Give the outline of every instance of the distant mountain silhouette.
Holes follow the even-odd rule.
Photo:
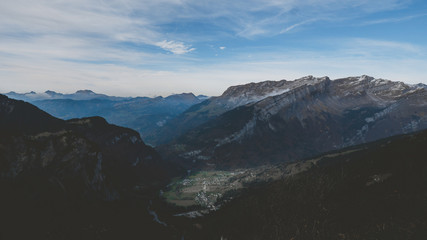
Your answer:
[[[31,102],[39,100],[48,100],[61,99],[82,100],[101,99],[106,100],[119,101],[123,100],[130,99],[130,97],[121,97],[109,96],[104,94],[100,94],[96,93],[91,90],[79,90],[74,93],[70,94],[64,94],[55,92],[55,91],[48,90],[43,93],[37,93],[33,91],[26,93],[21,93],[11,92],[3,94],[11,98],[24,101]]]
[[[147,97],[126,98],[110,96],[103,94],[97,94],[90,90],[80,90],[73,94],[63,94],[50,91],[40,94],[34,92],[23,94],[19,94],[12,92],[5,95],[15,99],[27,101],[54,116],[63,119],[67,119],[97,116],[105,118],[108,122],[122,126],[131,128],[139,132],[144,141],[151,144],[155,143],[157,138],[156,134],[156,130],[163,127],[167,122],[189,108],[191,106],[198,103],[207,96],[201,96],[197,97],[190,93],[175,94],[164,98],[160,97],[151,98]]]

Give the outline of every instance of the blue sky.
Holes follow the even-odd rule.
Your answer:
[[[410,83],[427,82],[427,0],[281,0],[247,1],[203,0],[78,0],[71,1],[31,0],[2,0],[0,6],[0,92],[16,91],[20,92],[53,90],[67,93],[82,89],[88,89],[113,95],[130,96],[150,96],[184,92],[192,92],[196,94],[219,95],[230,85],[267,80],[294,79],[308,75],[336,78],[366,74],[371,76]]]

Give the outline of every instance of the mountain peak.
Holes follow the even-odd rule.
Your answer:
[[[367,75],[363,75],[359,77],[359,81],[370,81],[375,80],[375,78]]]
[[[199,100],[194,94],[190,92],[191,93],[187,93],[175,94],[171,95],[165,98],[165,99],[170,100],[180,100],[191,101],[195,101]]]
[[[190,97],[195,97],[195,95],[191,92],[187,93],[175,94],[175,96],[179,96]]]
[[[57,92],[49,90],[45,91],[45,93],[49,95],[53,95],[58,94]]]
[[[311,75],[310,75],[297,79],[295,79],[294,82],[317,82],[326,81],[330,81],[330,78],[327,76],[319,77],[315,77]]]
[[[312,75],[308,75],[303,77],[299,79],[296,80],[312,80],[316,78]]]
[[[86,90],[88,89],[84,90],[80,90],[76,91],[76,94],[96,94],[91,90]]]

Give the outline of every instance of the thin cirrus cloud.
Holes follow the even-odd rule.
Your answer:
[[[371,39],[355,38],[357,39],[352,39],[351,44],[354,46],[358,46],[359,48],[363,48],[368,49],[373,53],[379,54],[379,52],[381,52],[385,53],[393,51],[394,53],[398,52],[399,53],[406,53],[410,54],[425,55],[425,49],[419,46],[414,44],[398,42],[394,41],[376,40]]]
[[[361,25],[371,25],[389,23],[395,23],[400,22],[407,21],[418,18],[425,17],[427,16],[427,14],[415,14],[417,15],[412,15],[408,16],[400,17],[387,18],[371,20],[370,21],[366,21],[360,24]]]
[[[286,33],[294,29],[303,25],[308,24],[319,20],[317,19],[308,19],[310,20],[301,21],[303,22],[296,23],[292,25],[287,27],[281,31],[279,32],[282,33]]]
[[[111,88],[119,94],[141,95],[192,90],[212,95],[218,94],[231,84],[281,77],[323,73],[311,69],[318,69],[314,58],[333,64],[358,64],[361,74],[368,74],[373,69],[362,62],[376,61],[382,57],[380,64],[390,62],[389,56],[411,57],[417,63],[425,61],[425,46],[404,39],[382,38],[363,36],[357,37],[326,30],[323,37],[318,30],[345,23],[354,28],[356,19],[360,27],[383,23],[406,22],[426,16],[418,13],[395,19],[393,11],[409,8],[414,1],[406,0],[298,0],[263,0],[232,1],[220,0],[114,0],[104,1],[96,0],[54,1],[6,0],[0,2],[0,79],[9,79],[0,85],[0,92],[9,91],[45,90],[72,91],[70,82],[77,88],[88,88],[111,93]],[[331,75],[338,69],[324,65],[326,75]],[[412,72],[419,73],[421,64],[415,64]],[[287,38],[296,36],[302,41],[290,42]],[[289,63],[287,59],[296,59],[301,66]],[[376,13],[388,13],[382,18],[375,18]],[[228,49],[218,56],[218,50]],[[336,44],[324,44],[325,40]],[[274,64],[269,59],[277,59]],[[208,46],[221,46],[215,49]]]

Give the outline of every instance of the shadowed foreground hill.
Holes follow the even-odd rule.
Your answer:
[[[159,171],[157,176],[154,168],[160,169],[161,161],[155,150],[144,144],[136,131],[130,129],[108,124],[103,118],[97,117],[70,120],[64,121],[53,117],[30,104],[10,99],[4,96],[0,96],[0,148],[1,180],[11,180],[16,181],[36,173],[42,177],[50,178],[53,185],[57,185],[66,192],[68,186],[64,183],[70,178],[73,183],[81,181],[81,189],[87,195],[93,194],[102,199],[113,200],[119,197],[119,189],[126,187],[132,187],[137,183],[144,182],[149,183],[164,177]]]
[[[97,117],[65,121],[57,119],[40,110],[31,104],[10,99],[0,94],[0,239],[93,239],[110,237],[116,239],[124,236],[128,239],[136,235],[134,231],[140,231],[139,236],[156,227],[146,209],[147,195],[167,178],[162,161],[154,149],[144,144],[136,131],[108,124],[103,118]]]
[[[194,223],[193,234],[188,234],[185,239],[231,239],[390,239],[427,239],[427,131],[416,133],[382,140],[371,144],[361,145],[323,156],[310,170],[273,183],[266,187],[250,190],[211,215]]]

